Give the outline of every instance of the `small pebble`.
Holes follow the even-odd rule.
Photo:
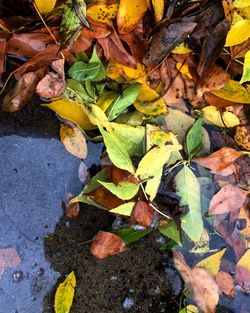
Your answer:
[[[155,239],[157,244],[160,245],[160,246],[165,244],[166,242],[165,238],[163,236],[159,236],[161,237],[158,237]]]
[[[19,282],[24,278],[24,275],[22,271],[14,271],[12,274],[13,281],[18,283]]]
[[[130,297],[126,297],[123,302],[122,306],[125,311],[128,311],[132,309],[132,308],[135,304],[134,300],[132,300],[134,299]]]
[[[65,225],[68,229],[70,226],[70,222],[68,220],[65,224]]]
[[[118,279],[118,277],[116,276],[111,276],[110,280],[113,281],[117,281]]]

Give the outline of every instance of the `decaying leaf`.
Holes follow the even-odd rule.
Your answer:
[[[60,133],[61,140],[65,147],[67,151],[81,159],[85,159],[87,155],[87,147],[86,140],[82,133],[78,128],[69,126],[70,125],[65,124],[61,124]]]
[[[227,295],[231,297],[234,297],[234,282],[232,277],[229,273],[219,271],[215,276],[215,278],[216,282],[220,289],[220,291]]]
[[[213,106],[208,106],[204,108],[203,107],[202,111],[204,115],[204,119],[209,122],[219,127],[224,127],[231,128],[236,126],[240,124],[240,120],[239,119],[236,115],[231,112],[228,112],[226,111],[222,113],[215,107]]]
[[[113,233],[101,231],[95,237],[93,242],[92,242],[90,250],[92,254],[96,257],[100,259],[103,259],[109,256],[117,254],[126,250],[127,249],[125,244],[120,237],[116,235]]]
[[[136,204],[133,210],[132,215],[132,220],[133,220],[138,224],[142,226],[147,227],[151,225],[153,221],[154,217],[154,210],[147,202],[140,200],[136,203]]]
[[[79,217],[78,216],[80,211],[80,207],[78,202],[70,203],[70,201],[74,196],[70,193],[66,193],[63,200],[62,206],[65,212],[66,217],[74,219],[73,218]]]
[[[0,279],[4,272],[5,268],[12,268],[20,264],[21,264],[21,260],[15,248],[14,247],[11,247],[7,248],[1,248],[0,251]]]
[[[250,291],[250,249],[248,249],[238,262],[236,266],[236,270],[235,277],[236,282],[242,290],[249,293]]]
[[[71,272],[66,278],[63,283],[60,284],[57,289],[55,296],[54,309],[55,307],[55,313],[69,313],[72,305],[75,291],[76,283],[76,278],[74,272]]]

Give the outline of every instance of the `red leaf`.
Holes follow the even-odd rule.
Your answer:
[[[135,222],[142,226],[147,227],[151,225],[153,221],[154,217],[154,211],[152,207],[146,202],[141,200],[139,200],[136,204],[133,210],[132,215],[132,220],[135,220]]]
[[[0,249],[0,277],[4,272],[5,268],[10,267],[14,267],[20,264],[21,262],[21,260],[15,248],[13,247],[9,247],[11,248],[4,248]]]
[[[90,250],[92,254],[96,257],[100,259],[104,259],[108,256],[117,254],[126,250],[127,249],[125,244],[120,237],[112,233],[108,232],[100,231],[96,236],[93,242],[92,242]]]
[[[228,167],[234,163],[236,159],[238,159],[241,155],[241,153],[232,148],[228,147],[224,147],[219,150],[206,157],[202,157],[194,158],[193,161],[204,167],[205,167],[217,172],[221,172],[225,171]],[[231,174],[232,172],[228,173]]]
[[[1,79],[3,71],[4,71],[5,54],[6,44],[6,39],[4,39],[0,38],[0,79]]]
[[[232,276],[229,273],[225,272],[218,272],[215,277],[216,282],[220,289],[220,291],[231,297],[234,297],[234,284]]]
[[[241,208],[245,202],[246,196],[239,187],[236,186],[231,184],[222,187],[220,191],[216,194],[215,194],[211,200],[209,208],[209,214],[222,214],[235,211]]]

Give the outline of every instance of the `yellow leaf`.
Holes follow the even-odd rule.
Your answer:
[[[55,7],[56,1],[57,0],[35,0],[35,2],[36,6],[40,13],[45,14],[50,12]]]
[[[164,0],[152,0],[152,2],[155,14],[155,18],[156,22],[162,21],[160,20],[162,19],[164,12]]]
[[[234,5],[234,7],[239,8],[246,7],[250,5],[250,4],[249,0],[235,0]]]
[[[85,109],[89,119],[92,124],[99,126],[105,127],[108,129],[110,129],[110,123],[105,113],[99,106],[92,104],[85,104]]]
[[[118,12],[117,19],[118,28],[120,33],[126,33],[132,31],[138,24],[143,17],[147,9],[147,0],[121,0]]]
[[[238,262],[237,265],[237,267],[241,267],[245,268],[250,274],[250,249],[248,249]]]
[[[94,20],[99,21],[97,22],[107,23],[114,19],[115,19],[116,16],[118,11],[118,4],[107,5],[103,4],[96,4],[89,6],[87,10],[87,17],[91,18]]]
[[[131,68],[121,64],[114,62],[110,62],[106,71],[106,75],[110,78],[115,80],[116,79],[120,78],[124,78],[128,80],[134,80],[141,83],[146,74],[144,65],[137,63],[137,68],[135,69]]]
[[[240,82],[241,84],[245,82],[250,81],[250,50],[245,54],[244,61],[243,74]]]
[[[57,100],[47,104],[43,104],[43,106],[45,106],[49,108],[54,111],[63,118],[73,122],[81,128],[81,129],[86,130],[92,130],[96,128],[98,128],[90,122],[88,117],[82,106],[76,103],[65,98],[61,98],[63,99]]]
[[[229,31],[227,35],[225,46],[232,46],[237,45],[247,40],[250,36],[250,20],[241,20],[243,21],[239,21],[235,24],[232,27]]]
[[[212,106],[208,106],[202,109],[202,112],[203,110],[205,120],[219,127],[227,127],[229,128],[234,127],[240,124],[240,122],[237,116],[234,114],[230,112],[224,112],[221,114],[219,110],[216,107]]]
[[[183,44],[185,43],[181,43],[181,44],[177,46],[174,50],[171,51],[171,53],[176,54],[187,54],[192,52],[194,52]]]
[[[110,105],[116,97],[118,95],[113,91],[104,91],[98,100],[96,104],[99,107],[105,112]]]
[[[81,159],[85,159],[87,156],[87,147],[86,140],[82,133],[78,128],[74,127],[74,128],[66,124],[61,124],[60,133],[61,141],[64,145],[66,150],[75,156]]]
[[[128,202],[126,203],[125,203],[113,209],[109,210],[109,212],[122,215],[126,216],[130,216],[132,211],[135,204],[135,202]]]
[[[232,102],[241,103],[250,103],[250,94],[239,82],[232,80],[228,80],[228,81],[221,89],[212,91],[210,92],[220,98],[222,98]]]
[[[54,305],[55,309],[55,313],[69,313],[72,305],[75,291],[76,282],[76,278],[74,272],[71,272],[66,278],[63,283],[61,283],[57,289],[55,296],[55,301]]]
[[[192,305],[188,305],[188,306],[180,310],[179,313],[198,313],[199,311],[199,310],[196,306]]]
[[[162,97],[159,98],[153,101],[148,101],[138,100],[138,99],[134,102],[134,106],[138,112],[145,113],[143,114],[155,116],[162,114],[162,113],[165,114],[168,112],[166,104]]]
[[[191,79],[192,79],[192,77],[189,71],[189,69],[188,65],[179,63],[176,63],[176,68],[183,74],[187,76]]]
[[[220,268],[221,260],[223,256],[226,251],[226,248],[225,248],[220,251],[202,260],[195,265],[195,267],[204,268],[209,271],[212,275],[216,275],[218,272]]]

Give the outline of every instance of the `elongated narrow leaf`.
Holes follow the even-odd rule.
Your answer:
[[[96,49],[96,47],[94,47],[92,55],[90,61],[89,59],[89,63],[96,63],[100,65],[98,73],[93,79],[94,82],[98,82],[104,80],[106,78],[105,69],[100,59],[97,54]]]
[[[203,118],[201,114],[199,117],[188,132],[186,136],[186,147],[188,156],[188,160],[191,161],[191,160],[197,153],[201,148],[202,146],[202,140],[203,136],[202,129]]]
[[[115,135],[114,133],[110,133],[106,131],[101,127],[100,126],[100,131],[103,137],[107,150],[109,157],[114,165],[121,169],[127,170],[128,171],[133,174],[134,174],[134,167],[128,153],[123,146],[119,141],[119,140]]]
[[[127,108],[134,103],[139,93],[141,85],[138,83],[137,83],[130,86],[125,90],[123,91],[121,95],[117,97],[107,110],[107,115],[110,121],[114,120],[117,116],[118,116]]]
[[[98,74],[100,70],[100,63],[95,62],[93,63],[85,63],[81,61],[74,63],[70,68],[68,72],[68,74],[70,77],[79,81],[83,81],[90,80],[94,79]]]
[[[119,206],[113,209],[109,210],[109,212],[122,215],[126,216],[130,216],[132,212],[133,208],[135,204],[135,202],[128,202],[123,204],[122,204]]]
[[[139,190],[139,186],[129,182],[122,182],[117,185],[113,183],[110,182],[98,181],[99,183],[119,198],[123,200],[129,200],[135,196],[138,192]]]
[[[201,212],[200,187],[199,183],[196,177],[192,171],[185,165],[182,170],[177,174],[174,180],[175,182],[177,194],[181,197],[180,205],[187,205],[189,208],[189,212],[183,216],[182,215],[181,226],[182,228],[191,240],[195,242],[199,241],[203,230],[203,222]]]
[[[76,278],[74,272],[71,272],[66,278],[63,283],[60,284],[56,292],[55,299],[55,305],[54,303],[55,311],[57,313],[69,313],[72,305],[75,291],[76,282]]]

